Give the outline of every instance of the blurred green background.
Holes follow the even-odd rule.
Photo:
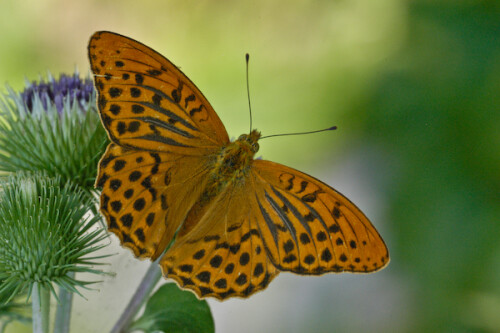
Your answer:
[[[108,30],[124,34],[151,46],[179,66],[200,88],[223,120],[231,138],[249,130],[245,80],[244,53],[250,52],[250,86],[255,127],[267,134],[313,130],[337,124],[338,131],[313,135],[270,139],[261,142],[262,157],[287,164],[320,178],[345,194],[368,215],[388,244],[392,261],[384,271],[368,275],[331,274],[320,277],[302,277],[282,273],[267,289],[247,300],[210,301],[218,332],[444,332],[500,332],[500,5],[498,1],[335,0],[331,1],[129,1],[9,1],[1,1],[0,22],[0,80],[20,90],[26,78],[33,81],[48,70],[55,74],[73,71],[75,66],[87,75],[86,45],[95,30]],[[130,252],[119,247],[115,238],[108,251],[116,253],[108,270],[118,273],[84,294],[89,300],[77,297],[72,320],[72,332],[107,332],[118,317],[149,263],[133,259]],[[30,332],[29,326],[11,326],[7,332]]]

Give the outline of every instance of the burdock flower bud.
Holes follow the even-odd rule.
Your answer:
[[[61,186],[61,179],[48,177],[41,174],[17,174],[4,179],[0,183],[0,293],[4,301],[26,290],[29,294],[35,283],[48,290],[54,290],[53,285],[55,284],[69,291],[74,291],[92,282],[78,280],[77,272],[103,273],[92,266],[100,263],[93,253],[104,246],[100,241],[106,237],[104,230],[95,226],[100,218],[87,213],[92,200],[75,186],[68,183]]]
[[[80,75],[76,73],[70,76],[64,74],[55,80],[49,73],[49,80],[29,83],[23,92],[18,93],[7,87],[8,93],[3,95],[0,99],[0,116],[2,120],[0,124],[0,171],[13,172],[22,170],[29,171],[41,171],[52,177],[60,177],[64,182],[70,180],[89,192],[93,190],[98,161],[108,142],[106,133],[100,122],[99,116],[96,109],[96,94],[90,78],[80,79]]]

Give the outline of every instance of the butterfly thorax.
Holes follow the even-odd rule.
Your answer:
[[[204,189],[199,198],[186,217],[183,224],[183,230],[179,233],[178,238],[188,233],[196,224],[209,208],[210,204],[215,202],[214,199],[231,185],[236,186],[243,185],[252,165],[253,158],[259,147],[257,142],[260,137],[260,132],[254,130],[249,134],[243,134],[236,140],[221,148],[220,152],[214,156],[211,165],[211,171]]]
[[[217,158],[214,170],[214,176],[222,181],[226,180],[227,181],[235,180],[244,176],[245,176],[248,171],[255,154],[259,148],[257,141],[260,137],[260,132],[254,130],[249,134],[242,134],[236,141],[232,142],[223,148]]]
[[[223,147],[218,154],[214,158],[210,179],[205,192],[206,197],[213,197],[220,193],[227,185],[237,183],[243,180],[249,172],[254,156],[259,149],[258,140],[261,134],[257,130],[253,130],[250,134],[243,134],[236,140]]]

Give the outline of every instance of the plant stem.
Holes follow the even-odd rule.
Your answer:
[[[145,302],[156,285],[161,277],[161,272],[158,261],[152,262],[131,300],[130,301],[122,314],[112,329],[110,333],[122,333],[126,331],[132,322],[135,316]]]
[[[35,282],[32,291],[32,315],[33,333],[48,333],[49,331],[50,300],[50,291],[42,286],[37,282]]]
[[[61,287],[59,289],[59,302],[57,306],[55,322],[54,329],[54,333],[69,333],[71,313],[72,307],[73,293]],[[75,274],[74,272],[67,273],[70,278],[74,278]]]
[[[6,328],[8,324],[12,322],[14,320],[8,319],[6,320],[1,323],[0,329],[0,333],[4,333]]]

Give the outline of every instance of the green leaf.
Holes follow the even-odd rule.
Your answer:
[[[136,330],[140,330],[146,332],[162,332],[167,333],[188,332],[215,332],[214,323],[209,306],[206,301],[200,300],[191,292],[181,290],[175,283],[169,283],[160,287],[148,301],[144,314],[137,321],[132,324],[131,331]]]

